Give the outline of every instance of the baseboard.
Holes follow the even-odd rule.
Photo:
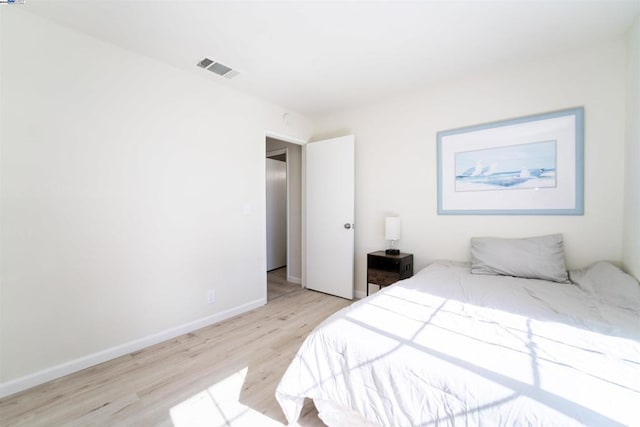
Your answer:
[[[287,277],[287,281],[296,284],[302,284],[302,282],[301,278],[293,276],[288,275]]]
[[[262,298],[219,313],[154,334],[120,345],[48,368],[35,373],[0,384],[0,398],[2,398],[61,377],[104,362],[142,349],[153,345],[219,322],[262,306],[266,305],[266,298]]]

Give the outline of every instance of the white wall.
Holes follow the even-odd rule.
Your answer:
[[[257,305],[266,302],[265,251],[265,129],[307,140],[311,133],[311,122],[294,114],[291,127],[282,122],[284,110],[226,88],[223,81],[208,73],[187,73],[96,40],[30,14],[25,8],[7,7],[0,12],[2,43],[1,60],[2,117],[1,210],[1,382],[11,391],[126,350]],[[213,287],[218,299],[213,305],[206,304],[206,291]]]
[[[267,138],[266,143],[266,151],[273,151],[279,149],[288,148],[287,159],[289,174],[288,178],[289,204],[289,218],[287,234],[288,236],[288,245],[289,259],[287,267],[288,280],[292,281],[296,283],[301,283],[302,271],[302,199],[301,146],[297,144],[289,143],[271,138]]]
[[[318,121],[314,139],[353,133],[356,137],[356,288],[363,292],[365,284],[366,253],[384,248],[384,215],[397,214],[401,217],[403,233],[398,245],[402,251],[414,253],[416,269],[435,259],[469,260],[469,238],[473,236],[527,236],[561,232],[565,237],[568,267],[581,267],[596,260],[622,261],[623,178],[625,109],[625,42],[620,40],[606,45],[532,63],[516,65],[496,64],[492,72],[444,84],[374,105],[332,114]],[[586,187],[584,216],[437,216],[436,132],[471,125],[562,109],[583,105],[585,109]]]
[[[640,279],[640,16],[638,16],[628,34],[627,41],[627,117],[626,156],[625,199],[624,268],[636,277]]]

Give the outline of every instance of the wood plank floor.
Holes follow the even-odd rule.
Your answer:
[[[178,427],[200,425],[216,426],[259,425],[279,425],[287,423],[274,396],[276,386],[301,343],[314,327],[329,315],[352,302],[343,299],[307,290],[286,281],[286,269],[269,272],[268,298],[269,303],[265,306],[219,323],[84,370],[0,400],[0,425],[5,426],[77,426],[98,425],[173,426]],[[306,403],[300,422],[302,426],[323,426],[311,402]]]

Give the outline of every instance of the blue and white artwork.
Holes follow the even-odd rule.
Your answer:
[[[476,150],[455,153],[455,192],[519,189],[553,188],[557,186],[556,177],[556,161],[557,153],[555,140]]]

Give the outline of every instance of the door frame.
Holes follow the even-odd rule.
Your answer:
[[[306,245],[305,196],[306,196],[305,179],[305,172],[304,159],[305,153],[304,146],[310,141],[276,132],[265,130],[263,141],[266,147],[266,138],[271,138],[301,146],[301,224],[302,228],[301,233],[301,287],[306,289],[306,253],[305,249]],[[290,166],[287,160],[287,232],[289,221],[289,170]],[[266,221],[264,221],[264,228],[265,244],[263,245],[265,258],[265,277],[266,279]],[[263,188],[266,188],[266,163],[265,165],[265,173],[263,173]],[[289,244],[287,240],[287,262],[289,265],[290,258]],[[265,218],[266,216],[266,192],[265,194]],[[265,279],[265,295],[267,283]]]

